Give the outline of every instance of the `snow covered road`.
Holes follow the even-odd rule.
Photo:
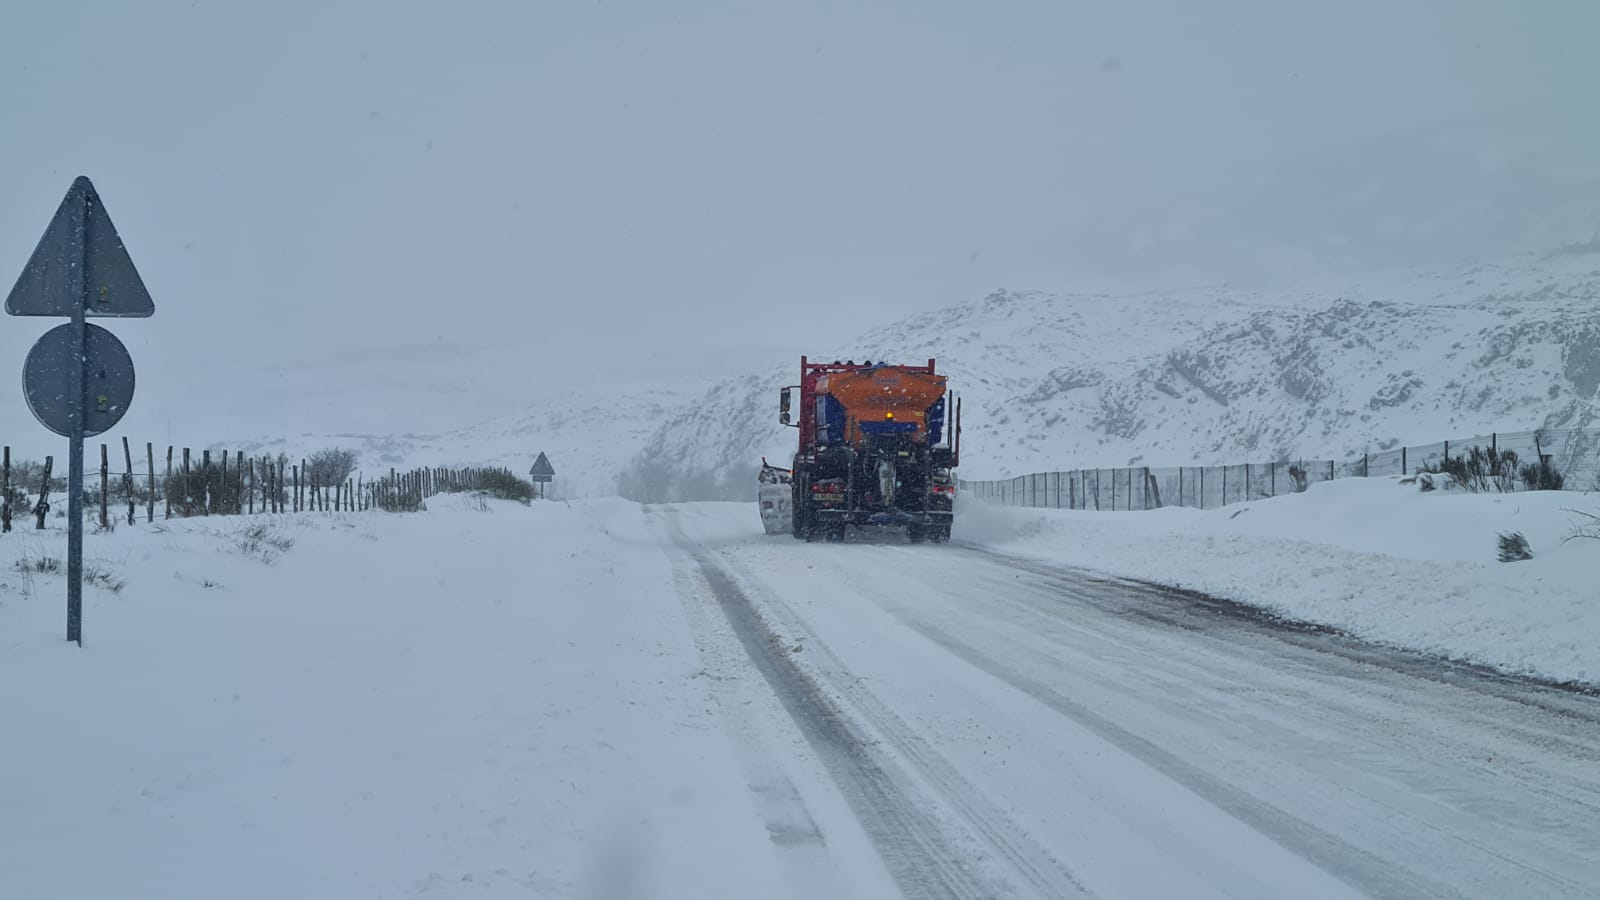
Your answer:
[[[181,518],[87,535],[87,558],[107,579],[86,593],[84,648],[62,642],[61,531],[16,531],[0,547],[0,782],[0,898],[145,900],[548,897],[578,900],[980,898],[1594,898],[1600,881],[1600,700],[1358,643],[1325,631],[1276,628],[1249,611],[973,545],[810,544],[764,533],[750,503],[641,507],[618,500],[521,506],[439,496],[425,513]]]
[[[724,678],[762,682],[779,701],[817,758],[906,896],[1592,898],[1600,888],[1600,707],[1594,699],[1437,664],[1312,631],[1286,632],[1247,615],[1188,597],[960,546],[826,545],[758,534],[744,506],[696,505],[650,511],[658,528],[678,545],[679,590]],[[791,778],[828,802],[815,779]]]

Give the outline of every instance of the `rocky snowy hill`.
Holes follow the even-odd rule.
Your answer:
[[[1575,250],[1559,257],[1470,266],[1444,272],[1394,271],[1341,287],[1286,293],[1240,293],[1215,288],[1118,296],[999,291],[975,302],[922,315],[868,333],[850,347],[802,348],[764,371],[720,382],[670,417],[646,442],[619,482],[624,495],[645,501],[752,497],[755,471],[763,454],[783,465],[793,448],[794,433],[776,422],[777,389],[796,380],[798,356],[901,360],[938,359],[966,400],[962,472],[969,480],[1087,466],[1210,464],[1296,457],[1343,458],[1371,450],[1493,431],[1592,425],[1600,370],[1600,257]]]

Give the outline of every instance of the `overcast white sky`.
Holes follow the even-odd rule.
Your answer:
[[[815,309],[873,324],[912,309],[955,302],[1000,286],[1030,286],[1033,244],[1052,227],[1096,209],[1142,204],[1203,185],[1229,167],[1563,91],[1591,101],[1596,3],[1469,0],[1242,0],[757,2],[728,0],[212,3],[8,2],[0,13],[0,277],[8,289],[74,175],[94,179],[157,300],[157,318],[116,326],[140,351],[183,360],[308,354],[341,344],[558,335],[560,348],[604,356],[658,341],[716,348]],[[15,365],[39,329],[13,319],[0,369]],[[862,329],[834,318],[817,326],[835,337]]]

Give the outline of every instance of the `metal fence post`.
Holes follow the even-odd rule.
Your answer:
[[[1402,445],[1402,476],[1408,474],[1407,448]]]

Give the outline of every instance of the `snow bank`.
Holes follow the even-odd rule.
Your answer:
[[[1600,684],[1600,542],[1563,540],[1583,518],[1570,510],[1600,513],[1600,499],[1567,491],[1505,494],[1423,493],[1395,478],[1348,479],[1313,485],[1306,493],[1209,510],[1167,509],[1145,512],[1099,512],[1002,508],[964,497],[954,539],[991,545],[1003,551],[1196,590],[1265,608],[1281,616],[1333,626],[1368,640],[1555,681]],[[1512,563],[1497,562],[1497,535],[1519,530],[1531,544],[1535,559]]]
[[[438,497],[427,514],[214,518],[128,526],[86,537],[87,561],[110,579],[87,591],[83,650],[65,643],[63,577],[16,565],[63,555],[63,533],[31,531],[31,519],[0,541],[0,895],[12,897],[194,898],[764,896],[781,878],[734,749],[717,719],[664,555],[638,551],[655,542],[638,507],[623,503],[495,505],[485,513],[463,498]]]

